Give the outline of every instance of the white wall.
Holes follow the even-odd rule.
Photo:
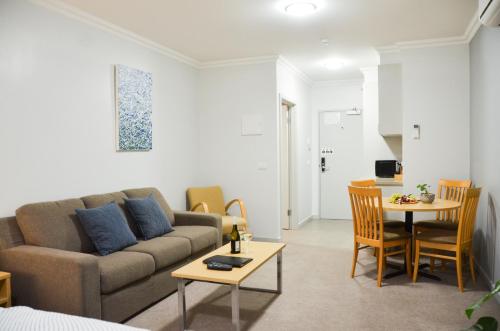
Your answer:
[[[106,31],[25,1],[4,0],[0,4],[0,107],[1,169],[0,174],[1,198],[0,216],[13,215],[16,208],[25,203],[66,198],[144,186],[157,186],[174,208],[185,209],[185,190],[188,186],[221,184],[227,197],[242,197],[247,204],[250,226],[257,237],[280,238],[279,216],[278,113],[277,74],[281,76],[280,89],[297,104],[298,160],[302,160],[297,167],[298,215],[302,220],[311,214],[311,176],[306,139],[310,136],[309,95],[308,88],[295,73],[283,68],[277,69],[276,59],[266,63],[198,70]],[[123,64],[153,73],[153,150],[149,152],[115,153],[113,64]],[[264,134],[260,136],[241,136],[241,117],[245,114],[262,114],[264,122]],[[258,169],[259,164],[264,164],[266,169]]]
[[[312,201],[311,197],[312,181],[312,175],[311,162],[312,154],[311,137],[312,133],[311,120],[311,88],[310,83],[300,76],[284,62],[279,60],[277,64],[277,89],[280,96],[296,105],[293,109],[293,126],[292,131],[294,144],[292,153],[294,170],[294,190],[292,212],[292,228],[295,228],[312,216]]]
[[[475,240],[476,256],[488,281],[492,283],[500,278],[500,257],[497,253],[500,249],[500,242],[496,240],[499,236],[499,213],[498,209],[500,201],[500,154],[498,150],[498,143],[500,139],[500,131],[497,126],[500,121],[500,61],[500,29],[482,27],[470,43],[471,104],[471,172],[473,183],[477,186],[483,188],[476,224]]]
[[[13,215],[18,206],[30,202],[77,197],[88,194],[109,192],[132,187],[155,186],[161,190],[174,208],[185,209],[185,188],[194,184],[198,161],[198,144],[196,100],[198,72],[165,56],[99,29],[24,1],[2,0],[0,4],[0,177],[0,216]],[[153,76],[153,150],[149,152],[115,153],[113,64],[123,64],[151,72]]]
[[[319,215],[319,187],[320,173],[319,169],[320,161],[319,130],[319,112],[327,110],[336,110],[351,109],[354,107],[363,108],[362,80],[341,80],[335,81],[316,82],[313,86],[312,91],[312,149],[313,153],[312,172],[312,198],[313,202],[312,209],[315,216]],[[363,139],[361,134],[359,139]]]
[[[401,50],[403,93],[403,149],[404,173],[404,186],[406,192],[415,192],[417,183],[428,183],[436,189],[437,183],[440,178],[464,179],[470,178],[469,135],[469,52],[468,45],[458,45]],[[421,140],[413,140],[412,135],[413,124],[420,124]]]
[[[247,205],[249,226],[255,237],[280,238],[279,205],[278,140],[278,129],[276,61],[266,63],[242,65],[205,69],[201,71],[199,89],[200,95],[198,104],[200,133],[199,140],[200,147],[198,171],[200,175],[198,180],[201,185],[222,185],[226,199],[242,198]],[[263,117],[263,135],[253,136],[241,136],[241,123],[242,115],[257,114]],[[259,163],[266,163],[266,169],[258,170]]]

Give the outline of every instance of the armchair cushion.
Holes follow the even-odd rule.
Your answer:
[[[201,202],[205,202],[208,206],[209,212],[218,214],[222,216],[226,215],[224,200],[222,190],[220,186],[213,186],[211,187],[205,187],[189,188],[187,191],[187,196],[190,209],[197,204]]]
[[[133,217],[144,239],[147,240],[160,236],[169,232],[173,231],[170,221],[152,195],[145,198],[126,199],[125,204],[128,210]]]
[[[155,263],[152,255],[136,252],[124,251],[120,251],[104,256],[98,256],[98,264],[100,273],[101,289],[101,293],[105,294],[113,292],[133,282],[144,278],[153,274],[155,270]]]
[[[235,218],[238,226],[247,226],[247,222],[246,219],[240,217],[232,216],[222,216],[222,230],[224,235],[227,234],[231,233],[233,224],[233,218]]]
[[[191,245],[191,254],[194,254],[208,247],[217,245],[218,241],[220,235],[216,228],[208,226],[202,226],[192,225],[190,226],[176,226],[174,231],[169,233],[164,236],[167,237],[178,237],[185,238],[189,240]]]
[[[137,243],[136,238],[129,228],[116,203],[113,202],[100,207],[89,209],[76,209],[76,212],[86,232],[91,239],[100,255],[107,255],[120,250],[124,248]]]

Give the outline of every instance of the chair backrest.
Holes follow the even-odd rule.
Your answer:
[[[383,241],[383,222],[382,199],[381,189],[372,187],[368,188],[349,186],[348,188],[351,205],[354,229],[354,233],[357,238],[364,239],[368,242],[371,241]]]
[[[357,187],[375,187],[376,185],[376,181],[373,179],[367,179],[365,180],[355,180],[351,181],[351,185]]]
[[[473,236],[476,217],[477,209],[481,192],[481,188],[468,188],[464,194],[465,198],[461,208],[458,231],[457,243],[460,245],[466,244],[472,241]]]
[[[458,202],[463,203],[465,196],[465,191],[471,187],[472,182],[469,180],[456,180],[440,179],[438,184],[437,197],[441,199],[457,201]],[[447,211],[441,211],[437,212],[436,219],[453,223],[457,223],[460,215],[460,208],[455,210]]]
[[[190,209],[197,204],[204,201],[207,205],[210,213],[215,213],[223,216],[226,215],[223,194],[222,190],[220,186],[213,186],[211,187],[202,187],[188,188],[187,193],[187,198]]]

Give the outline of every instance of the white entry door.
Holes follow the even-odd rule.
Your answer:
[[[349,198],[347,188],[351,180],[360,179],[362,171],[363,153],[362,115],[346,115],[345,112],[321,112],[319,117],[320,177],[320,217],[324,219],[351,219],[352,217]]]

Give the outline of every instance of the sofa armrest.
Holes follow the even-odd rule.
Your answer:
[[[194,225],[211,226],[217,228],[219,234],[218,238],[217,247],[220,247],[222,244],[222,219],[220,215],[211,213],[185,212],[187,211],[174,211],[175,219],[175,225],[184,226]]]
[[[100,274],[96,256],[87,254],[50,248],[26,245],[22,245],[0,251],[0,269],[12,273],[12,293],[15,304],[28,306],[39,309],[96,318],[101,318],[100,279]]]

